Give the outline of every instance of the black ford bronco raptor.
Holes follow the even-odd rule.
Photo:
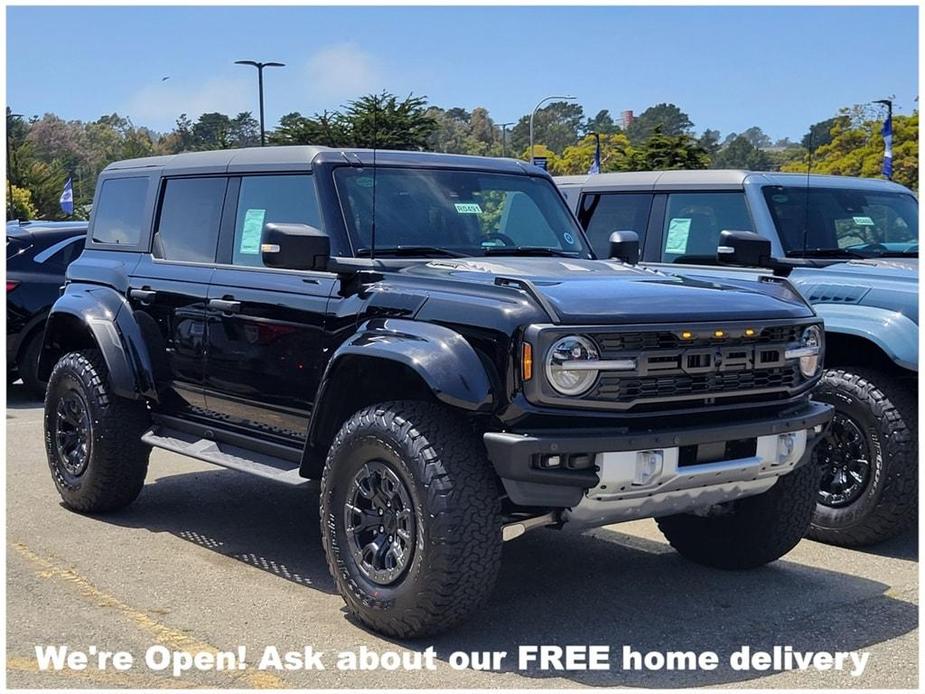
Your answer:
[[[94,514],[124,507],[141,493],[152,446],[286,484],[320,486],[321,537],[332,576],[350,611],[374,630],[397,637],[420,637],[454,626],[490,593],[499,569],[502,543],[540,526],[590,527],[653,516],[674,548],[690,560],[726,569],[757,567],[784,555],[801,539],[811,520],[819,471],[805,462],[831,417],[831,407],[809,399],[822,370],[823,334],[817,316],[784,279],[700,281],[633,266],[639,247],[615,234],[608,259],[596,259],[581,228],[546,173],[518,161],[418,153],[330,149],[302,146],[182,154],[113,163],[100,175],[85,252],[69,268],[66,285],[48,320],[38,374],[49,381],[45,404],[45,442],[54,483],[68,508]]]

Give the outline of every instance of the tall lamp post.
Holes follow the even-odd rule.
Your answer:
[[[10,133],[11,120],[15,118],[22,118],[23,114],[8,113],[7,124],[7,139],[6,137],[7,162],[8,202],[8,219],[12,219],[13,214],[12,167],[12,151]]]
[[[542,105],[548,101],[555,100],[571,101],[577,98],[573,96],[548,96],[541,100],[532,111],[530,118],[529,138],[530,142],[530,163],[533,164],[534,154],[534,117],[536,112]]]
[[[264,102],[263,71],[264,67],[284,67],[285,64],[277,62],[262,62],[246,60],[238,60],[234,64],[254,66],[258,72],[259,106],[261,146],[265,146]]]
[[[507,127],[516,124],[513,122],[509,122],[505,123],[497,124],[501,129],[502,158],[507,156],[506,149],[506,131]]]

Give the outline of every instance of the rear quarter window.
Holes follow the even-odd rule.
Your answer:
[[[651,193],[589,193],[583,195],[578,213],[579,219],[598,258],[607,258],[609,254],[609,238],[614,231],[635,231],[638,235],[643,248],[653,197]]]
[[[103,182],[94,211],[92,238],[95,243],[132,246],[140,244],[150,181],[149,177],[108,178]]]

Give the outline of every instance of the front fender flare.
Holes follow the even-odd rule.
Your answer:
[[[487,411],[494,403],[492,384],[485,367],[475,350],[462,335],[448,328],[435,324],[402,319],[371,319],[361,325],[357,333],[342,344],[335,352],[327,366],[319,390],[318,403],[323,403],[326,389],[344,359],[350,355],[384,359],[397,362],[409,368],[421,377],[436,399],[450,406],[470,411]]]
[[[826,332],[846,334],[864,338],[875,344],[897,365],[913,371],[918,371],[918,324],[901,313],[880,308],[858,305],[814,304],[813,308],[824,321]]]
[[[131,307],[125,297],[109,287],[78,284],[68,284],[64,293],[53,305],[46,324],[45,338],[39,362],[39,374],[47,377],[53,368],[55,351],[53,343],[65,336],[61,331],[75,320],[84,325],[102,354],[109,372],[110,386],[117,396],[136,399],[142,397],[158,400],[150,354]]]

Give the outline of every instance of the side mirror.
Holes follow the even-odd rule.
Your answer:
[[[330,257],[330,238],[324,231],[305,224],[268,223],[263,226],[261,246],[262,261],[266,267],[301,270],[325,270]]]
[[[609,258],[616,259],[634,265],[638,263],[640,254],[639,243],[639,236],[635,231],[616,231],[611,234],[609,238]]]
[[[771,245],[770,240],[754,232],[746,231],[721,231],[716,254],[717,260],[720,264],[757,267],[769,267],[771,260]]]

